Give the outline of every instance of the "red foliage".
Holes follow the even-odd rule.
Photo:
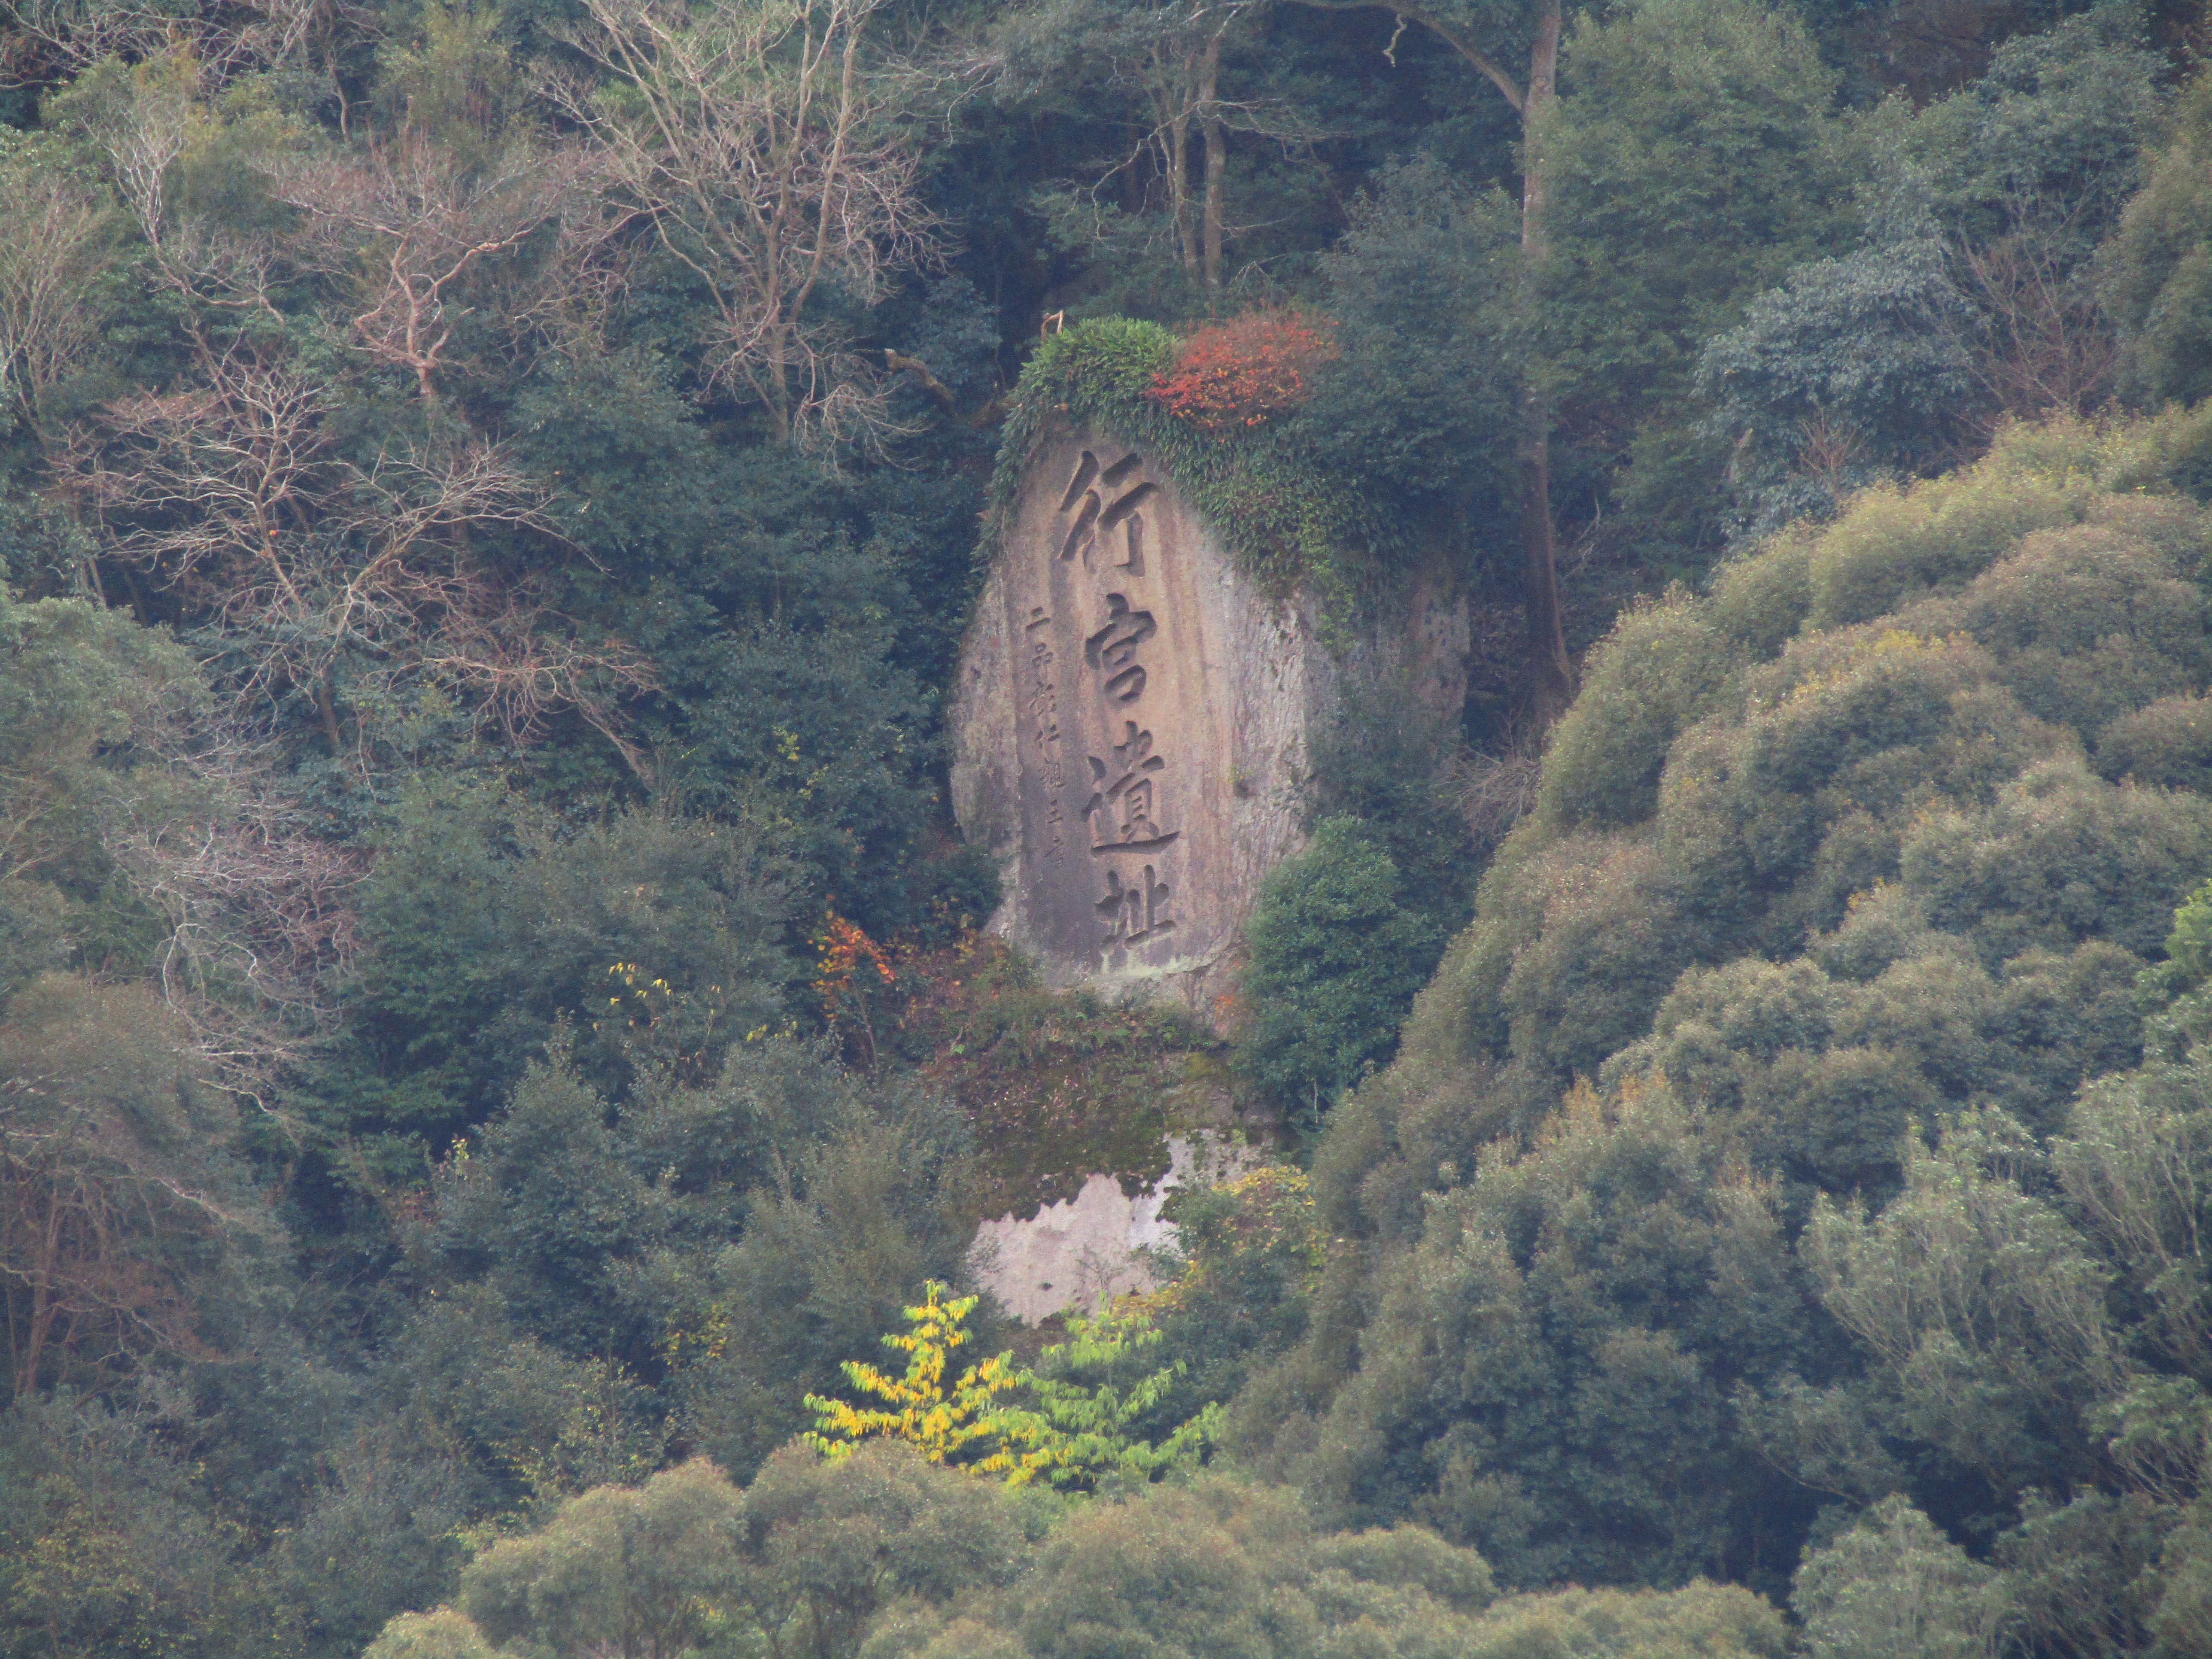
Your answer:
[[[834,1027],[856,999],[865,981],[864,968],[872,967],[887,988],[896,984],[896,969],[890,956],[855,924],[830,910],[827,911],[825,925],[818,939],[822,968],[813,987],[822,998],[825,1020]]]
[[[1253,428],[1304,401],[1314,369],[1337,354],[1330,323],[1293,310],[1256,313],[1201,329],[1187,338],[1176,367],[1156,376],[1148,397],[1174,416],[1210,434]]]

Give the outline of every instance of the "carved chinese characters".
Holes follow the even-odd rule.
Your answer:
[[[1088,762],[1095,787],[1084,810],[1093,828],[1092,852],[1102,853],[1156,848],[1175,840],[1178,831],[1160,829],[1152,817],[1156,774],[1165,769],[1165,758],[1152,752],[1152,733],[1126,721],[1126,739],[1112,748],[1110,763],[1092,756]]]
[[[1157,631],[1151,612],[1131,611],[1125,593],[1108,593],[1109,616],[1107,624],[1085,640],[1085,656],[1089,665],[1101,675],[1101,689],[1109,699],[1118,702],[1133,702],[1144,692],[1146,671],[1137,659],[1138,648]]]
[[[1210,1010],[1221,986],[1214,968],[1237,950],[1261,878],[1299,842],[1298,792],[1324,658],[1297,605],[1250,580],[1150,455],[1099,431],[1061,422],[1040,439],[996,533],[993,564],[965,643],[951,716],[953,802],[965,834],[998,858],[1005,902],[992,925],[1039,961],[1048,983],[1177,995],[1196,1013]]]
[[[1102,723],[1109,740],[1085,755],[1091,787],[1081,811],[1102,895],[1092,906],[1101,923],[1097,948],[1110,956],[1172,929],[1172,884],[1162,874],[1167,850],[1182,833],[1162,822],[1168,764],[1152,732],[1123,711],[1139,714],[1152,675],[1144,658],[1161,631],[1153,612],[1123,585],[1100,590],[1091,589],[1102,601],[1083,637],[1083,661],[1090,672],[1085,691],[1115,717]],[[1160,493],[1156,483],[1143,477],[1144,457],[1133,452],[1103,465],[1094,450],[1084,449],[1061,495],[1054,553],[1058,562],[1119,584],[1149,575],[1146,509]],[[1064,818],[1054,777],[1045,780],[1054,798],[1046,811],[1054,834]],[[1085,720],[1085,731],[1098,731],[1102,721]]]
[[[1087,568],[1102,543],[1111,564],[1133,574],[1145,574],[1145,522],[1141,508],[1159,493],[1157,484],[1137,477],[1143,458],[1133,453],[1102,470],[1093,452],[1085,450],[1061,501],[1061,516],[1072,519],[1059,550],[1062,559],[1082,558]]]
[[[1104,924],[1103,945],[1109,949],[1127,946],[1174,926],[1166,911],[1169,888],[1155,880],[1153,866],[1146,865],[1138,884],[1124,886],[1120,871],[1109,869],[1106,873],[1107,893],[1096,907]]]
[[[1181,815],[1194,800],[1171,752],[1198,682],[1185,672],[1191,617],[1177,630],[1177,611],[1192,608],[1173,583],[1176,538],[1155,524],[1169,499],[1139,453],[1091,446],[1067,451],[1048,505],[1039,501],[1022,538],[1026,550],[1006,574],[1016,695],[1024,908],[1047,949],[1080,959],[1091,971],[1160,965],[1172,957],[1188,826]]]
[[[1049,985],[1094,984],[1107,994],[1164,995],[1211,1019],[1266,877],[1301,845],[1312,733],[1334,717],[1344,672],[1381,675],[1450,720],[1465,702],[1468,613],[1449,546],[1374,601],[1371,641],[1354,643],[1342,659],[1323,644],[1305,598],[1258,580],[1196,512],[1152,455],[1055,412],[1033,434],[1018,485],[994,522],[991,567],[965,638],[949,718],[951,800],[964,835],[996,859],[1004,902],[989,925],[1037,962]]]
[[[1066,856],[1065,817],[1060,797],[1066,778],[1060,749],[1058,691],[1054,674],[1056,655],[1050,631],[1051,619],[1040,606],[1034,608],[1024,634],[1030,680],[1025,707],[1037,765],[1048,787],[1046,860],[1058,866]]]

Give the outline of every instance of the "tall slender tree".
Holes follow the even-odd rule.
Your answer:
[[[1521,301],[1524,327],[1534,334],[1537,285],[1550,248],[1548,226],[1552,194],[1542,147],[1548,114],[1556,101],[1558,63],[1564,20],[1563,0],[1431,0],[1414,5],[1366,0],[1299,0],[1299,3],[1329,10],[1384,9],[1431,31],[1491,82],[1521,120],[1522,159]],[[1574,694],[1573,675],[1562,630],[1550,477],[1551,398],[1540,362],[1531,362],[1521,387],[1516,460],[1521,501],[1520,535],[1531,713],[1539,726],[1547,726],[1564,712]],[[1524,53],[1527,69],[1516,76],[1512,60]]]
[[[1480,70],[1511,107],[1522,124],[1522,306],[1526,330],[1537,331],[1537,283],[1550,248],[1551,189],[1541,151],[1547,114],[1559,96],[1559,33],[1565,21],[1562,0],[1431,0],[1425,4],[1378,4],[1378,0],[1297,0],[1323,11],[1390,11],[1406,22],[1417,22]],[[1575,697],[1575,670],[1566,656],[1566,635],[1559,626],[1559,560],[1551,515],[1551,396],[1540,362],[1533,360],[1522,384],[1516,466],[1520,474],[1522,604],[1528,621],[1528,705],[1538,726],[1551,726]],[[1526,55],[1526,70],[1512,70],[1516,55]]]

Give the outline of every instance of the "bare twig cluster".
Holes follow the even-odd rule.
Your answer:
[[[170,54],[189,56],[216,85],[271,65],[326,58],[332,37],[373,32],[372,13],[347,0],[210,0],[186,8],[143,3],[137,0],[4,0],[0,13],[9,27],[0,43],[0,88],[38,84],[111,57],[137,62]]]
[[[1468,751],[1458,757],[1452,769],[1450,786],[1461,815],[1474,841],[1480,846],[1495,845],[1535,805],[1541,775],[1541,747],[1514,744],[1497,754]]]
[[[0,1093],[0,1312],[4,1314],[10,1385],[19,1399],[54,1381],[128,1364],[149,1354],[207,1353],[196,1316],[193,1279],[221,1251],[222,1241],[264,1224],[216,1181],[176,1061],[173,1024],[143,988],[76,987],[13,1029]]]
[[[342,452],[328,421],[330,393],[283,360],[242,344],[207,358],[200,383],[176,392],[137,393],[107,407],[96,425],[81,428],[63,461],[64,473],[118,558],[182,597],[207,625],[251,647],[231,681],[242,714],[299,696],[313,699],[335,756],[346,751],[337,709],[340,672],[354,701],[392,701],[404,681],[423,678],[452,689],[514,744],[530,740],[551,708],[570,706],[611,737],[617,730],[605,690],[649,684],[645,662],[617,643],[587,647],[546,626],[551,617],[526,579],[499,578],[472,554],[471,536],[495,526],[550,532],[543,489],[502,447],[465,434],[441,441],[392,441],[364,460]]]
[[[2115,383],[2120,350],[2076,244],[2081,240],[2075,225],[2016,207],[2012,232],[1983,246],[1962,246],[1954,255],[1962,285],[1984,319],[1984,331],[1972,355],[1972,371],[1986,393],[1997,421],[2040,418],[2058,411],[2090,415],[2111,397]]]
[[[359,946],[354,893],[368,866],[364,854],[319,836],[297,802],[277,784],[273,749],[220,724],[198,726],[173,763],[174,787],[164,790],[140,784],[103,817],[103,843],[140,898],[161,917],[168,932],[161,953],[160,987],[164,1001],[181,1023],[184,1043],[218,1085],[260,1102],[275,1072],[334,1027],[337,991]]]
[[[465,157],[411,127],[362,149],[269,158],[264,170],[275,198],[301,211],[304,228],[284,252],[302,270],[359,281],[363,308],[351,319],[355,339],[372,358],[411,373],[422,398],[434,400],[457,325],[467,311],[459,296],[473,283],[496,291],[505,331],[535,320],[603,311],[625,270],[613,222],[602,210],[597,161],[574,145],[547,149],[516,143],[483,162]],[[498,283],[494,267],[514,267],[526,244],[535,242],[530,270]],[[603,303],[578,305],[581,289]]]
[[[89,190],[75,181],[43,171],[0,167],[0,397],[38,435],[45,436],[46,398],[52,389],[81,368],[99,340],[100,317],[87,290],[98,268],[112,214]]]
[[[662,250],[690,270],[708,297],[714,317],[708,345],[712,378],[757,404],[782,439],[867,437],[886,429],[886,385],[875,363],[857,352],[820,305],[832,287],[863,307],[880,299],[891,276],[930,258],[936,226],[917,190],[918,155],[892,124],[893,99],[863,58],[864,38],[882,0],[833,0],[812,7],[758,0],[697,9],[657,0],[585,0],[585,16],[566,39],[590,74],[556,73],[544,81],[544,94],[588,137],[621,199],[651,222]]]

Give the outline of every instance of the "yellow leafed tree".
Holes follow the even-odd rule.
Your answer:
[[[945,1463],[974,1443],[1000,1437],[993,1402],[1022,1385],[1009,1353],[1001,1353],[962,1371],[948,1396],[944,1382],[951,1352],[971,1339],[963,1324],[980,1300],[974,1296],[945,1301],[946,1285],[930,1280],[922,1304],[904,1310],[909,1330],[884,1335],[884,1343],[910,1356],[904,1375],[894,1377],[861,1361],[844,1361],[841,1367],[854,1389],[884,1402],[881,1407],[860,1407],[809,1394],[805,1402],[816,1414],[821,1428],[803,1437],[809,1444],[833,1460],[848,1455],[866,1438],[883,1435],[915,1445],[931,1463]]]
[[[1043,1351],[1051,1376],[1015,1367],[1008,1352],[965,1369],[947,1393],[945,1380],[951,1352],[970,1340],[963,1324],[979,1298],[944,1299],[947,1286],[932,1281],[921,1305],[904,1310],[909,1330],[882,1340],[910,1357],[904,1376],[894,1377],[860,1361],[843,1362],[842,1368],[854,1389],[884,1403],[867,1407],[809,1395],[820,1428],[803,1438],[831,1459],[847,1456],[868,1437],[889,1437],[913,1444],[932,1463],[958,1462],[975,1474],[997,1475],[1016,1487],[1041,1478],[1052,1486],[1085,1491],[1109,1482],[1143,1484],[1174,1467],[1196,1467],[1218,1433],[1223,1407],[1212,1402],[1158,1445],[1133,1438],[1130,1428],[1163,1400],[1186,1369],[1181,1361],[1122,1387],[1107,1379],[1125,1361],[1162,1340],[1144,1310],[1133,1304],[1094,1320],[1070,1319],[1071,1341]],[[1018,1392],[1029,1397],[1026,1405],[1000,1398]]]

